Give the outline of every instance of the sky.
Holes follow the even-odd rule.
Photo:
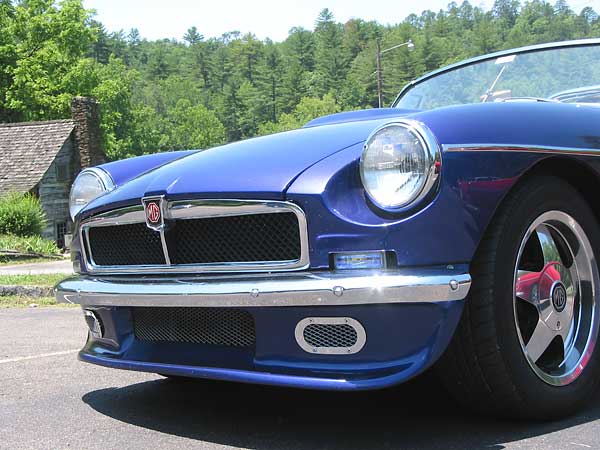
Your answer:
[[[138,29],[143,37],[152,40],[166,38],[175,38],[181,40],[188,27],[194,26],[207,38],[220,36],[227,31],[253,32],[259,39],[270,38],[275,41],[283,41],[287,37],[289,29],[297,25],[312,30],[316,18],[321,10],[327,7],[333,12],[338,22],[344,22],[351,18],[360,18],[366,20],[375,20],[382,24],[395,24],[400,22],[411,13],[420,14],[423,10],[430,9],[434,11],[445,9],[450,0],[301,0],[294,1],[279,0],[89,0],[84,0],[84,7],[97,10],[97,18],[110,31]],[[584,6],[591,6],[600,13],[600,0],[568,0],[569,5],[578,13]],[[493,5],[494,0],[471,0],[471,5],[480,6],[487,10]]]

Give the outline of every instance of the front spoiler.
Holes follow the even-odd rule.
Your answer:
[[[387,375],[358,379],[353,379],[345,377],[337,377],[331,372],[328,377],[304,376],[278,373],[222,368],[192,366],[128,360],[123,360],[81,351],[78,356],[81,361],[111,368],[193,378],[211,379],[225,381],[316,390],[339,391],[358,391],[380,389],[393,386],[415,376],[422,370],[427,360],[427,355],[423,352],[409,364],[402,365],[399,371]]]
[[[213,276],[125,277],[110,276],[100,277],[82,275],[66,279],[56,286],[57,302],[94,306],[195,307],[326,306],[404,303],[440,302],[462,300],[467,296],[471,282],[470,274],[447,268],[409,268],[375,273],[371,271],[321,272],[304,272]]]

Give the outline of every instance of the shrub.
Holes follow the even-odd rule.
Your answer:
[[[0,198],[0,234],[11,234],[19,236],[28,236],[41,235],[45,222],[44,214],[39,200],[31,194],[24,194],[13,192]]]

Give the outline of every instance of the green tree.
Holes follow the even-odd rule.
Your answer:
[[[172,71],[172,65],[169,61],[169,42],[165,40],[156,43],[156,44],[151,47],[148,57],[148,70],[153,77],[160,79],[166,78]]]
[[[322,99],[309,97],[303,98],[290,114],[285,113],[281,115],[280,119],[277,123],[269,122],[262,124],[259,128],[259,134],[264,135],[300,128],[308,122],[316,118],[326,115],[337,113],[340,109],[334,98],[331,94],[327,94]]]
[[[104,146],[111,159],[179,148],[202,147],[276,131],[297,128],[317,116],[344,110],[377,106],[375,67],[377,40],[385,49],[412,39],[416,47],[413,53],[403,46],[385,54],[383,60],[383,91],[385,104],[389,104],[406,83],[428,71],[465,58],[502,49],[550,41],[600,36],[600,21],[595,10],[589,6],[575,12],[568,0],[496,0],[488,11],[467,1],[450,2],[445,9],[408,15],[401,23],[385,25],[353,18],[344,24],[337,23],[330,9],[321,10],[313,30],[293,27],[284,43],[257,39],[253,33],[227,32],[220,37],[205,39],[195,26],[190,27],[181,39],[145,40],[136,29],[108,31],[82,4],[82,0],[0,0],[0,122],[69,117],[71,97],[78,95],[95,95],[101,103],[101,124]]]
[[[103,24],[95,20],[91,20],[90,23],[91,28],[95,31],[95,40],[91,43],[90,50],[90,56],[95,59],[95,61],[105,64],[108,63],[109,58],[111,54],[111,50],[109,47],[109,35],[106,30]]]
[[[332,92],[336,97],[341,88],[347,72],[347,58],[342,44],[343,40],[343,27],[334,21],[333,13],[327,9],[321,11],[316,22],[315,32],[316,46],[316,52],[315,56],[316,68],[314,80],[315,85],[314,90],[316,94],[321,95]]]
[[[183,38],[183,40],[189,44],[191,46],[198,44],[204,40],[204,36],[198,32],[197,27],[193,26],[188,29]]]
[[[255,84],[258,67],[263,51],[263,45],[253,34],[249,33],[243,36],[241,40],[236,40],[231,44],[232,57],[236,62],[235,66],[238,70],[241,77],[249,81],[250,83]]]
[[[225,130],[223,126],[216,116],[213,111],[209,111],[204,105],[193,105],[186,99],[180,99],[175,107],[168,111],[168,117],[170,128],[170,138],[168,145],[170,150],[193,149],[203,149],[224,143],[225,139]]]
[[[495,0],[494,4],[492,8],[492,13],[495,18],[503,22],[504,28],[508,28],[513,27],[515,23],[518,16],[520,5],[519,0]]]
[[[12,9],[8,3],[2,4],[3,19],[6,24],[2,29],[3,39],[9,44],[2,49],[0,56],[7,65],[2,67],[3,79],[9,82],[0,98],[4,98],[3,108],[9,117],[24,120],[52,118],[60,118],[68,115],[70,100],[74,96],[80,94],[72,84],[66,84],[60,80],[70,79],[76,86],[84,84],[77,80],[75,72],[79,72],[79,61],[85,57],[95,37],[95,30],[89,25],[90,12],[84,9],[80,0],[64,0],[57,4],[50,0],[29,0],[25,2],[20,2]]]
[[[269,41],[265,44],[264,57],[264,63],[259,67],[261,97],[264,99],[265,107],[265,120],[276,121],[282,101],[280,101],[283,70],[281,56],[279,49],[273,42]]]
[[[111,55],[108,65],[95,65],[94,71],[89,73],[97,77],[96,86],[91,90],[91,94],[97,98],[101,106],[101,126],[104,150],[109,159],[119,159],[129,156],[141,154],[144,149],[136,148],[132,136],[132,131],[135,126],[135,117],[133,112],[132,93],[135,84],[139,78],[139,74],[135,71],[127,69],[123,61]]]
[[[13,71],[18,59],[14,37],[14,30],[11,29],[15,14],[15,9],[11,0],[0,0],[0,31],[0,63],[0,122],[18,120],[23,116],[22,112],[9,107],[6,97],[7,91],[11,88],[14,78]]]
[[[283,45],[286,57],[298,64],[303,71],[311,71],[314,69],[315,59],[315,44],[314,37],[312,32],[300,27],[295,27],[290,30],[289,35]]]
[[[285,112],[289,112],[300,102],[302,98],[308,95],[309,89],[309,83],[308,74],[311,72],[306,72],[302,67],[299,62],[295,60],[290,60],[283,75],[281,90],[281,97],[282,110]]]

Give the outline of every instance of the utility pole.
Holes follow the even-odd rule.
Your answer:
[[[415,46],[412,40],[410,38],[407,42],[400,44],[394,46],[389,48],[382,51],[381,46],[380,40],[376,40],[377,60],[377,69],[375,73],[377,74],[377,81],[378,103],[379,108],[383,108],[383,86],[382,63],[382,55],[385,53],[403,46],[407,46],[409,51],[413,51]]]
[[[382,57],[380,41],[378,39],[377,42],[377,81],[378,103],[378,107],[381,108],[383,107],[383,97],[382,86],[383,82],[382,77],[382,66],[381,57]]]

